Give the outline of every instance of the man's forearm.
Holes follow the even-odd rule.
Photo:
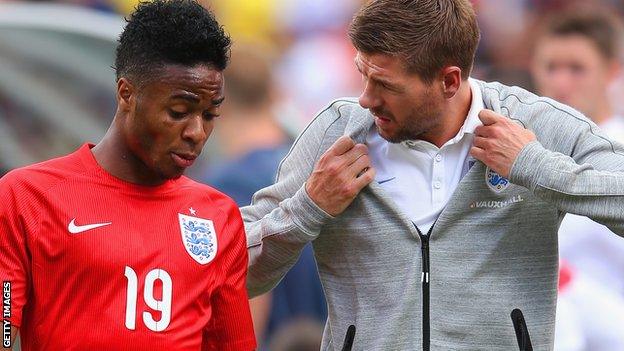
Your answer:
[[[561,211],[586,216],[597,222],[608,226],[611,230],[620,235],[624,235],[624,221],[619,210],[624,207],[624,170],[619,170],[615,166],[624,164],[624,156],[613,154],[613,169],[607,170],[597,170],[590,163],[578,164],[568,156],[545,149],[540,143],[535,142],[528,145],[515,162],[509,181],[526,187],[543,200],[550,202]]]

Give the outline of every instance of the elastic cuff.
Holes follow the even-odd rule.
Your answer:
[[[510,173],[510,182],[527,188],[533,191],[537,186],[541,171],[551,152],[543,147],[538,141],[533,141],[529,143],[521,150],[513,164]]]
[[[305,182],[302,186],[289,201],[288,205],[293,216],[292,221],[303,231],[308,235],[316,237],[318,234],[321,228],[326,222],[334,217],[329,214],[319,207],[309,196],[305,188]]]

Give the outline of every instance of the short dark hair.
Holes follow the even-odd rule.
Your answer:
[[[406,68],[409,72],[416,73],[426,82],[431,82],[442,68],[448,65],[457,65],[462,71],[462,78],[467,79],[471,71],[480,36],[475,12],[469,0],[372,0],[360,9],[355,15],[349,27],[349,36],[356,49],[367,54],[386,54],[399,57],[404,60]]]
[[[127,25],[120,36],[116,52],[115,67],[117,79],[125,77],[138,82],[143,83],[153,77],[157,69],[169,64],[177,64],[187,66],[193,66],[197,64],[205,64],[213,66],[217,70],[224,70],[228,64],[231,42],[230,38],[225,32],[212,13],[193,0],[156,0],[152,1],[141,1],[127,21]]]
[[[618,59],[620,55],[622,35],[622,23],[617,17],[613,15],[605,8],[595,8],[587,6],[581,6],[579,7],[572,7],[563,12],[554,13],[547,17],[541,31],[541,36],[550,36],[559,37],[575,35],[583,36],[592,42],[604,58],[609,60]]]

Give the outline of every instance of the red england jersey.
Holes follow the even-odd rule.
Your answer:
[[[184,177],[153,187],[135,185],[113,177],[98,165],[87,144],[68,156],[12,171],[0,180],[0,278],[3,282],[3,318],[20,328],[23,350],[150,350],[253,350],[255,341],[245,285],[248,262],[244,230],[239,210],[232,200],[214,189]]]

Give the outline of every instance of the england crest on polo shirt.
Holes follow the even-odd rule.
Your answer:
[[[201,264],[206,264],[210,262],[215,258],[217,251],[217,237],[213,222],[211,220],[179,214],[178,213],[181,233],[183,243],[188,254],[196,261]]]
[[[500,175],[496,172],[488,167],[486,167],[485,177],[486,183],[490,189],[497,193],[504,191],[509,185],[509,181],[505,178]]]

